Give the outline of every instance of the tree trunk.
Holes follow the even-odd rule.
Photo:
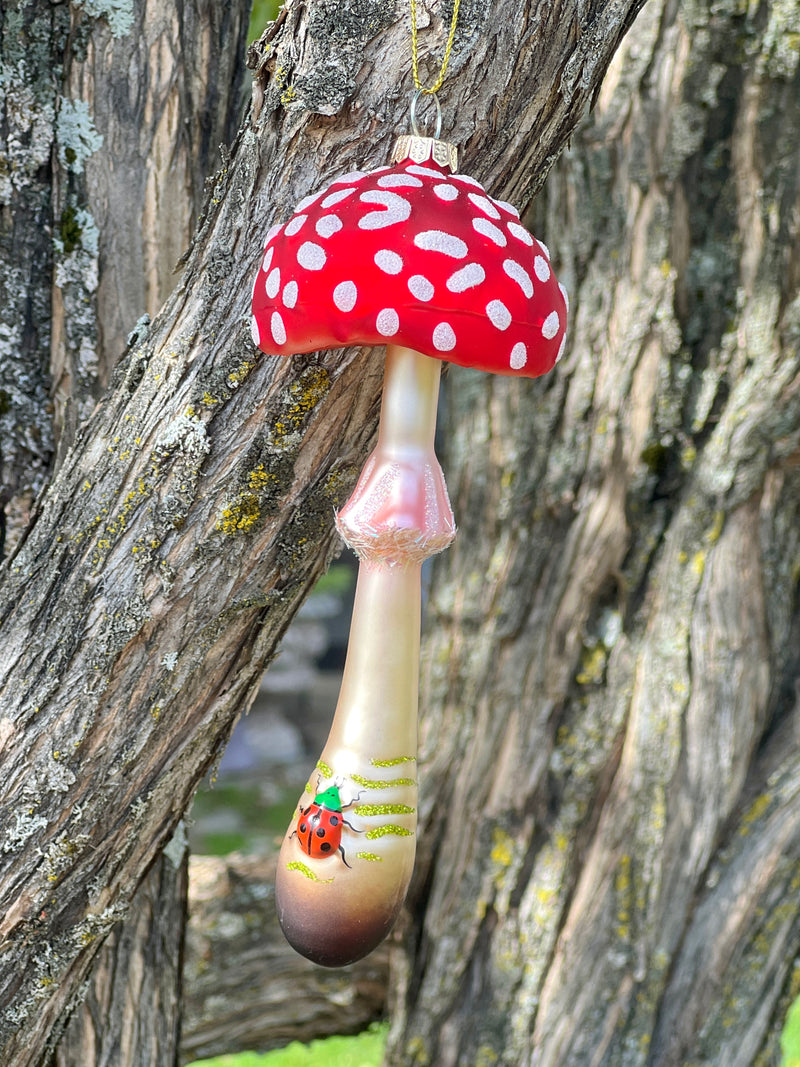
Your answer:
[[[179,1045],[181,1037],[183,940],[188,878],[188,850],[183,824],[140,885],[127,918],[111,931],[97,957],[83,1002],[71,1017],[52,1060],[52,1067],[171,1067],[179,1063]]]
[[[304,1041],[334,1034],[358,1033],[385,1011],[389,948],[387,942],[359,963],[336,970],[316,966],[294,952],[283,937],[278,924],[274,888],[276,858],[231,856],[226,858],[194,857],[191,862],[190,907],[184,975],[181,1053],[183,1062],[249,1049],[270,1049],[294,1040]]]
[[[254,56],[257,100],[212,186],[181,280],[147,332],[139,331],[112,376],[109,392],[78,429],[31,521],[4,567],[0,604],[0,834],[0,1060],[9,1067],[40,1064],[74,1004],[102,940],[124,916],[144,875],[172,835],[198,783],[214,762],[294,612],[336,548],[331,515],[350,487],[373,434],[381,375],[380,362],[352,351],[286,360],[259,357],[249,340],[248,303],[266,229],[305,195],[342,171],[384,163],[395,132],[407,129],[409,27],[405,6],[377,0],[290,2]],[[463,4],[447,86],[445,136],[464,145],[463,169],[484,180],[495,194],[522,201],[536,188],[589,100],[641,0],[484,5]],[[101,150],[87,109],[73,102],[54,152],[63,170]],[[2,39],[38,37],[43,69],[54,71],[68,27],[42,22],[33,0]],[[95,237],[83,216],[62,217],[72,187],[68,180],[34,206],[91,260]],[[65,388],[83,401],[76,367],[96,335],[72,330],[77,313],[65,298],[62,314]],[[448,18],[434,6],[422,42],[440,56]],[[55,108],[51,99],[39,130],[50,156]],[[12,203],[3,211],[4,227],[17,218]],[[14,387],[8,419],[20,419]],[[49,317],[40,311],[39,332],[43,337]],[[12,341],[18,369],[21,338]],[[42,164],[30,166],[43,186]],[[46,18],[64,18],[57,5]]]
[[[572,296],[571,343],[555,374],[525,385],[453,370],[447,383],[443,458],[461,535],[435,568],[424,659],[421,816],[414,902],[417,920],[400,969],[388,1063],[525,1067],[765,1067],[779,1062],[778,1037],[795,987],[800,934],[800,748],[798,741],[800,514],[800,60],[796,38],[800,6],[792,4],[650,0],[618,53],[588,120],[549,177],[533,217]]]
[[[31,315],[32,348],[25,367],[4,359],[1,369],[10,395],[17,398],[16,419],[30,411],[47,430],[36,458],[12,446],[3,473],[12,545],[20,531],[21,510],[51,458],[45,446],[52,437],[45,387],[55,401],[55,435],[61,454],[106,384],[129,331],[143,311],[155,313],[176,282],[171,271],[189,240],[192,224],[203,204],[203,178],[218,161],[218,144],[231,139],[242,105],[243,59],[249,4],[218,5],[188,0],[174,6],[140,5],[92,19],[80,6],[71,8],[68,21],[50,22],[52,6],[28,5],[22,41],[50,25],[52,69],[23,62],[18,72],[24,86],[43,103],[39,114],[24,113],[6,98],[7,148],[37,123],[43,144],[48,121],[56,147],[50,167],[12,179],[8,206],[13,242],[30,253],[41,292]],[[159,858],[135,896],[125,924],[116,929],[98,956],[85,1001],[75,1010],[54,1062],[60,1067],[88,1067],[105,1062],[119,1067],[176,1061],[180,999],[180,952],[185,911],[186,871],[165,855]],[[11,32],[4,37],[6,64],[21,40]],[[0,314],[8,322],[19,312],[18,302],[8,298]],[[6,296],[29,300],[30,289],[5,287]],[[34,195],[40,206],[38,214],[20,209]],[[40,388],[27,391],[32,369],[41,376]],[[10,265],[21,258],[11,245],[3,262]],[[43,268],[47,262],[55,268],[55,286]],[[6,26],[13,22],[14,13],[6,9]]]

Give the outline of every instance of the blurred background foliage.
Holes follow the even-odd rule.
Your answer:
[[[281,6],[280,0],[254,0],[252,9],[248,34],[248,40],[251,42],[259,38],[269,22],[275,19]]]

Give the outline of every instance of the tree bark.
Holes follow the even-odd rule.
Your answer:
[[[140,885],[127,918],[112,930],[99,952],[86,990],[81,990],[83,1000],[70,1019],[58,1045],[50,1067],[170,1067],[178,1064],[181,1032],[183,941],[188,879],[188,851],[186,837],[181,823],[175,836]]]
[[[191,860],[190,910],[185,961],[181,1051],[183,1062],[249,1049],[267,1050],[294,1040],[304,1041],[335,1034],[360,1032],[383,1013],[386,1004],[389,946],[386,942],[364,960],[345,968],[333,970],[313,965],[292,950],[280,931],[276,914],[274,885],[276,858],[231,856],[226,858],[195,857]]]
[[[189,241],[192,223],[202,207],[204,177],[219,161],[218,144],[232,138],[242,105],[243,59],[249,4],[216,5],[188,0],[168,8],[154,4],[89,13],[79,6],[51,22],[50,68],[28,63],[37,53],[26,38],[50,25],[53,9],[29,4],[21,34],[4,36],[5,64],[21,43],[29,45],[17,72],[28,91],[43,102],[39,113],[26,114],[14,105],[13,92],[6,98],[6,149],[35,127],[43,144],[20,178],[18,168],[9,183],[8,216],[12,222],[6,265],[20,262],[19,249],[32,250],[40,296],[32,302],[31,333],[41,342],[30,344],[25,365],[4,359],[1,368],[15,419],[47,427],[37,458],[12,447],[3,474],[12,545],[20,531],[21,508],[49,465],[52,437],[63,455],[76,429],[101,393],[126,336],[144,310],[154,314],[176,282],[171,270]],[[117,927],[100,952],[83,1002],[75,1009],[54,1061],[60,1067],[168,1063],[176,1061],[180,994],[180,952],[185,912],[186,870],[166,855],[159,857],[134,898],[124,925]],[[32,290],[6,288],[2,316],[11,321]],[[43,161],[48,121],[55,147],[49,166],[37,173],[30,164]],[[41,208],[37,213],[20,209],[34,195]],[[32,368],[40,375],[40,389],[28,390]],[[54,426],[50,428],[49,395],[55,402]],[[6,10],[6,25],[13,23],[13,12]]]
[[[374,432],[381,367],[367,356],[353,351],[285,360],[258,357],[249,338],[248,302],[266,228],[305,195],[340,172],[384,162],[394,133],[407,127],[409,29],[404,6],[372,0],[289,4],[255,56],[257,99],[210,191],[181,280],[146,334],[138,333],[112,376],[110,390],[78,430],[18,547],[4,566],[0,605],[0,749],[4,772],[0,786],[0,1059],[10,1067],[41,1063],[85,980],[100,942],[125,914],[144,874],[169,840],[200,779],[212,766],[295,610],[333,552],[332,508],[344,499]],[[448,82],[446,136],[464,145],[463,166],[499,195],[523,201],[537,186],[600,82],[603,71],[640,4],[639,0],[485,5],[464,2]],[[97,142],[76,108],[83,139],[60,143],[67,166]],[[436,7],[424,32],[434,54],[441,54],[448,19]],[[74,351],[66,308],[63,333]]]
[[[395,977],[397,992],[388,1063],[556,1067],[763,1067],[780,1062],[778,1039],[795,987],[800,935],[800,746],[798,740],[800,520],[800,58],[790,29],[800,17],[799,5],[650,0],[614,61],[591,115],[553,171],[532,215],[572,296],[571,344],[553,376],[525,385],[452,370],[446,388],[443,462],[461,535],[435,568],[424,660],[421,816],[412,934]]]

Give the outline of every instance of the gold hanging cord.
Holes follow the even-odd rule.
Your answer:
[[[442,85],[445,77],[451,54],[457,22],[460,3],[460,0],[454,0],[452,19],[444,56],[437,79],[431,87],[423,87],[420,82],[418,70],[417,22],[416,13],[416,0],[410,0],[411,14],[412,54],[412,65],[414,85],[419,94],[435,95]]]

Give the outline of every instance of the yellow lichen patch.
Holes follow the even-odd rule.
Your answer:
[[[323,367],[311,367],[306,370],[297,381],[289,387],[289,402],[273,426],[273,436],[279,437],[300,429],[310,413],[328,392],[330,386],[329,375]]]
[[[631,856],[627,854],[623,854],[620,859],[615,878],[615,888],[618,900],[617,909],[617,936],[621,939],[627,939],[630,935],[630,910],[632,898]]]
[[[330,766],[320,759],[316,765],[316,769],[322,774],[324,778],[328,779],[333,777],[333,771]]]
[[[278,480],[275,474],[265,471],[263,463],[259,465],[248,474],[248,484],[250,489],[256,492],[263,489],[271,483]]]
[[[370,840],[378,839],[385,836],[413,836],[413,831],[407,829],[394,824],[390,824],[372,829],[366,832],[366,838]]]
[[[607,653],[605,648],[601,643],[591,648],[585,648],[582,654],[581,663],[582,670],[576,675],[576,681],[579,685],[598,684],[602,681],[607,661]]]
[[[740,836],[746,836],[750,831],[752,824],[760,818],[765,812],[769,806],[772,798],[769,794],[765,793],[758,796],[753,802],[748,810],[743,817],[742,824],[739,829]]]
[[[475,1067],[493,1067],[498,1061],[498,1055],[494,1049],[489,1045],[483,1044],[478,1047],[476,1052]]]
[[[291,871],[297,871],[310,880],[324,884],[329,884],[333,882],[334,878],[326,879],[320,879],[307,865],[300,861],[292,861],[287,864],[287,869]]]
[[[492,862],[501,867],[506,868],[511,864],[513,857],[513,838],[505,831],[499,828],[495,828],[492,835],[493,845],[490,854]]]
[[[371,759],[369,763],[373,766],[382,768],[385,767],[391,767],[399,765],[403,763],[416,761],[416,756],[402,756],[393,759],[383,760]]]
[[[382,857],[376,854],[369,852],[358,852],[357,857],[364,860],[372,862],[382,862]]]
[[[701,550],[696,552],[692,559],[692,570],[698,577],[702,577],[705,568],[706,554],[705,550]]]
[[[705,539],[709,544],[713,544],[717,542],[721,534],[725,520],[725,513],[721,510],[717,510],[714,516],[712,526],[705,535]]]
[[[256,360],[245,360],[233,371],[228,374],[228,382],[233,386],[237,386],[243,382],[248,376],[256,364]]]
[[[203,404],[207,407],[210,407],[220,403],[219,398],[214,397],[210,392],[206,390],[203,394],[202,399]]]
[[[236,501],[231,502],[224,507],[216,525],[218,530],[227,535],[234,535],[250,530],[259,520],[261,513],[259,501],[255,493],[249,492],[242,492]]]

